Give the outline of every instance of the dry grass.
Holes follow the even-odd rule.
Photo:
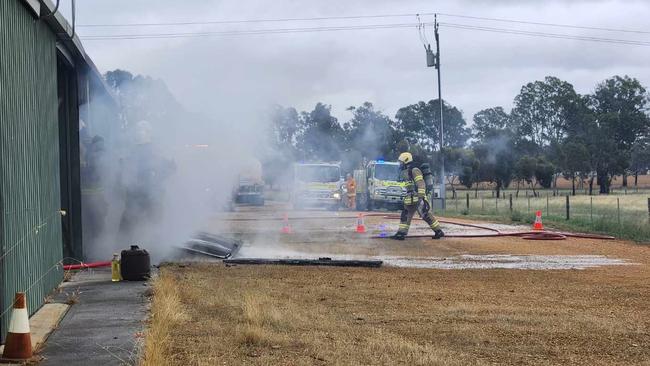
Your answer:
[[[284,364],[396,364],[419,365],[512,364],[638,364],[650,362],[650,309],[646,306],[650,293],[647,262],[638,266],[572,271],[468,270],[463,271],[382,269],[251,266],[191,265],[184,268],[169,266],[161,268],[161,279],[156,281],[152,320],[145,345],[145,365]],[[180,318],[176,310],[182,306],[187,310]]]
[[[173,340],[172,333],[175,327],[187,319],[184,311],[184,307],[181,302],[178,290],[178,285],[173,278],[166,276],[159,276],[154,279],[152,284],[155,301],[152,302],[150,322],[145,335],[145,342],[142,361],[142,366],[152,366],[167,365],[168,363],[166,351]]]
[[[69,305],[73,305],[78,303],[79,301],[80,291],[78,288],[70,292],[66,292],[65,295],[66,296],[65,303]]]

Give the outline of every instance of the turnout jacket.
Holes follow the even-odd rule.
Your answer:
[[[408,168],[401,171],[401,180],[406,182],[406,188],[407,192],[404,201],[404,205],[414,205],[418,204],[420,199],[424,199],[426,194],[426,187],[423,175],[421,170],[416,167],[411,167],[413,168]]]

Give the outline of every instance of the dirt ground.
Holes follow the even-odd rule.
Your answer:
[[[154,353],[172,365],[257,364],[318,365],[335,364],[451,364],[571,364],[610,365],[650,364],[650,247],[614,240],[572,239],[561,241],[531,241],[518,238],[476,238],[414,239],[403,242],[369,238],[383,231],[391,232],[397,226],[395,221],[376,216],[364,220],[370,234],[355,234],[355,213],[289,212],[293,235],[280,235],[282,210],[277,207],[263,211],[247,208],[216,218],[208,229],[239,236],[247,242],[239,256],[288,257],[313,257],[325,254],[339,257],[402,258],[379,269],[353,268],[226,265],[222,263],[188,263],[163,266],[154,284],[153,317],[147,339],[150,364]],[[530,262],[544,263],[575,257],[599,260],[586,266],[571,264],[561,269],[531,269]],[[409,261],[417,261],[427,257],[437,263],[462,258],[457,267],[409,268]],[[498,264],[478,268],[462,264],[487,259]],[[443,228],[450,233],[479,231],[447,224]],[[414,233],[426,233],[426,227],[414,227]]]

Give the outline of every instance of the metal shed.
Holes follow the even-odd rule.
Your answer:
[[[79,139],[79,117],[81,112],[92,119],[92,95],[100,95],[112,99],[97,69],[85,53],[71,27],[49,0],[2,0],[0,6],[0,336],[4,339],[15,292],[24,290],[28,297],[28,309],[31,314],[41,307],[46,297],[63,280],[62,264],[65,256],[83,258]]]

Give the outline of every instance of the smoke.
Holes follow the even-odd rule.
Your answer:
[[[111,254],[134,244],[149,250],[155,262],[163,259],[195,233],[206,227],[210,218],[227,207],[240,171],[245,168],[244,163],[258,158],[266,152],[263,129],[267,119],[262,118],[262,111],[225,108],[217,114],[201,115],[185,110],[168,90],[162,81],[121,72],[107,73],[107,82],[114,87],[120,105],[118,111],[105,99],[93,98],[91,103],[94,113],[81,125],[82,189],[87,192],[95,188],[93,196],[84,193],[83,204],[84,245],[86,260],[109,259]]]

